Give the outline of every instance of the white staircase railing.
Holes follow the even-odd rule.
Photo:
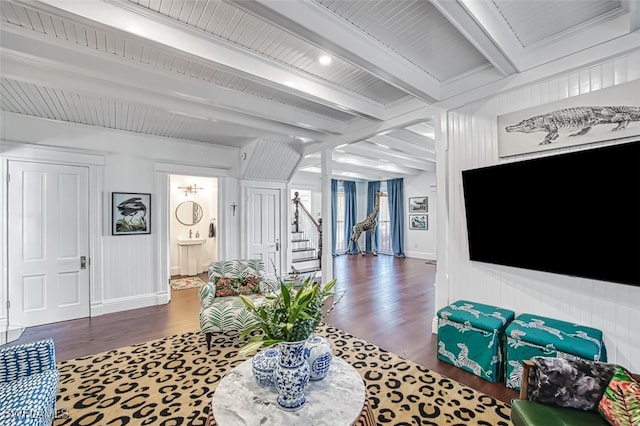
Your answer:
[[[300,200],[298,192],[295,192],[295,196],[292,200],[292,208],[293,224],[292,231],[292,242],[304,243],[304,247],[309,253],[313,253],[313,257],[318,260],[318,270],[321,270],[322,244],[322,219],[315,220]]]

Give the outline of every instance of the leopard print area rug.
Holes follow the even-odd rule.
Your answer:
[[[199,332],[188,333],[59,363],[60,385],[57,396],[57,418],[52,425],[205,425],[209,415],[211,399],[218,383],[232,369],[246,359],[237,353],[243,342],[238,339],[238,332],[229,331],[222,333],[214,333],[211,350],[207,352],[204,335]],[[377,423],[383,425],[510,425],[510,407],[494,398],[478,392],[334,327],[322,324],[316,332],[332,341],[335,356],[342,357],[357,369],[365,381],[369,400]]]

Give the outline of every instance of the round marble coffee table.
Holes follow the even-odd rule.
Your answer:
[[[215,391],[212,401],[213,416],[209,416],[208,425],[235,426],[240,424],[251,425],[267,425],[288,426],[311,425],[318,426],[363,425],[376,425],[365,394],[365,388],[363,380],[356,370],[348,363],[340,358],[334,356],[328,375],[320,381],[310,381],[305,390],[307,402],[301,409],[292,412],[282,410],[276,405],[277,392],[274,388],[260,387],[253,376],[251,359],[247,360],[235,368],[221,380]]]

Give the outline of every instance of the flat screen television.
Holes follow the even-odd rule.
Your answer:
[[[475,261],[640,286],[640,141],[636,141],[575,152],[463,171],[462,176],[470,259]]]

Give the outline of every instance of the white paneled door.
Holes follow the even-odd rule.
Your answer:
[[[281,265],[280,234],[281,206],[281,190],[277,189],[257,188],[248,188],[249,201],[248,206],[248,233],[249,241],[248,254],[251,259],[261,259],[264,263],[267,275],[273,277],[277,274],[282,276]]]
[[[9,161],[8,217],[9,231],[8,251],[9,255],[9,320],[12,325],[33,326],[89,316],[88,230],[88,169],[83,167],[15,161]]]

